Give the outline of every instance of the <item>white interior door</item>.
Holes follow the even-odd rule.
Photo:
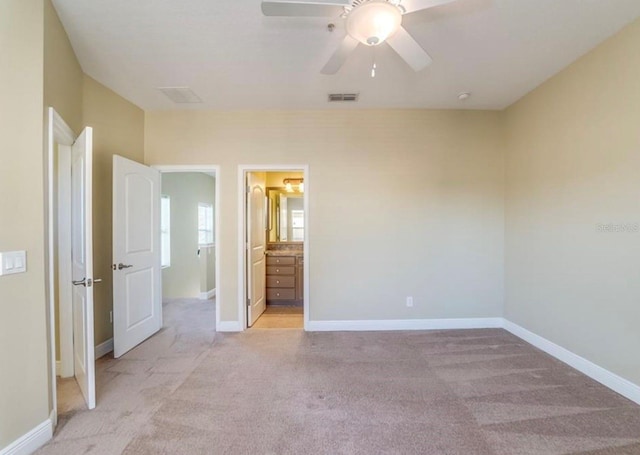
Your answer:
[[[266,232],[265,228],[266,212],[266,173],[252,172],[247,174],[247,185],[249,190],[247,200],[247,223],[248,253],[247,288],[249,301],[248,310],[248,326],[252,326],[266,308],[265,289],[265,283],[266,267],[265,254]]]
[[[160,248],[160,187],[161,183],[159,171],[119,156],[113,156],[113,283],[114,357],[118,358],[162,328],[161,263]]]
[[[92,209],[92,128],[85,128],[71,148],[71,248],[73,288],[72,297],[74,374],[89,409],[95,408],[95,374],[93,278]]]

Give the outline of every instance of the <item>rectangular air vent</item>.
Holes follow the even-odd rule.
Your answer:
[[[358,101],[358,96],[360,95],[356,93],[342,93],[338,94],[329,94],[328,97],[328,101],[331,102],[354,102]]]
[[[170,99],[175,103],[181,104],[185,104],[202,103],[202,99],[198,96],[188,87],[157,87],[161,91]]]

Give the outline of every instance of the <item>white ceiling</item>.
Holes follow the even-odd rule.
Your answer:
[[[336,30],[330,34],[326,27],[330,20],[321,18],[286,18],[264,17],[258,0],[52,0],[67,31],[84,72],[144,109],[299,109],[334,108],[442,108],[501,109],[509,105],[626,25],[640,16],[640,0],[463,0],[404,16],[403,25],[434,59],[433,65],[416,74],[385,44],[376,48],[377,76],[373,80],[369,75],[374,49],[360,45],[335,76],[320,75],[320,71],[345,34],[342,19],[335,19]],[[205,102],[195,105],[174,104],[156,88],[164,86],[189,86]],[[360,92],[358,103],[326,103],[329,92]],[[457,98],[457,93],[471,91],[472,97],[462,103]]]

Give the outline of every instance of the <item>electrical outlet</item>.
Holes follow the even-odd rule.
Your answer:
[[[407,296],[406,299],[406,306],[409,307],[413,307],[414,305],[413,297],[411,296]]]

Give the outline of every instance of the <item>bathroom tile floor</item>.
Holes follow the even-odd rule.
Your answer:
[[[260,317],[253,326],[252,328],[263,329],[274,329],[272,328],[283,329],[287,328],[294,329],[301,329],[304,327],[303,316],[303,308],[300,306],[289,306],[267,305],[267,309]]]

